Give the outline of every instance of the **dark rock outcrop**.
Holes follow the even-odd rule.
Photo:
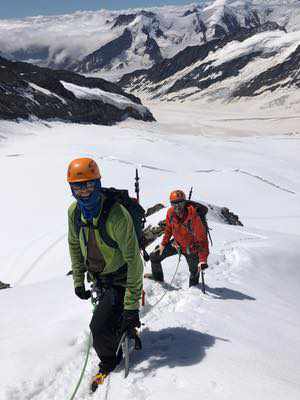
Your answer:
[[[161,54],[160,49],[156,41],[148,35],[145,45],[145,54],[148,54],[150,59],[154,61],[154,63],[160,63],[163,59],[163,58]]]
[[[137,97],[129,95],[116,85],[99,78],[89,78],[70,72],[62,70],[53,70],[46,68],[41,68],[30,64],[19,62],[11,62],[0,57],[0,118],[15,120],[19,118],[28,119],[35,117],[46,120],[57,119],[69,122],[102,124],[109,125],[130,117],[151,122],[154,118],[148,109],[142,106],[140,101]],[[79,98],[71,91],[65,88],[62,81],[74,84],[80,87],[94,89],[101,89],[106,95],[120,95],[128,99],[128,106],[118,106],[117,100],[108,101],[102,98],[89,97]]]
[[[210,51],[215,51],[221,43],[221,39],[211,41],[204,45],[188,47],[180,52],[170,59],[165,59],[160,63],[155,65],[149,69],[139,70],[129,74],[125,74],[118,83],[121,87],[125,87],[130,85],[133,80],[137,83],[139,79],[146,79],[153,83],[157,83],[166,79],[170,77],[181,70],[191,65],[197,61],[205,59]]]
[[[130,24],[132,22],[133,22],[137,15],[135,14],[122,14],[118,16],[115,19],[114,26],[113,24],[112,29],[119,26],[122,26]]]
[[[238,76],[240,70],[244,68],[249,62],[257,57],[262,53],[258,52],[253,52],[255,53],[248,54],[235,59],[220,65],[221,66],[215,67],[211,66],[211,63],[205,63],[198,67],[194,69],[191,73],[186,75],[183,79],[177,80],[165,93],[173,93],[191,87],[197,88],[200,90],[206,89],[215,84],[231,77]],[[201,79],[197,78],[201,76]]]
[[[243,226],[243,225],[240,221],[238,216],[230,211],[228,208],[224,207],[222,208],[221,209],[221,214],[224,219],[224,221],[230,225],[234,225]]]
[[[239,88],[233,94],[233,96],[238,97],[248,97],[257,95],[259,90],[259,95],[265,91],[273,91],[279,87],[288,87],[293,85],[299,88],[300,86],[300,44],[295,51],[283,62],[278,64],[271,68],[259,74],[253,79],[248,82],[241,84]]]
[[[84,73],[105,67],[110,65],[110,64],[116,57],[120,58],[122,53],[123,53],[132,46],[132,36],[131,31],[126,28],[121,36],[113,40],[87,56],[76,66],[75,71],[79,71]]]
[[[3,289],[5,289],[10,288],[10,284],[4,283],[1,281],[0,282],[0,290]]]
[[[164,208],[166,207],[163,204],[159,203],[147,209],[145,216],[147,217],[152,215]]]

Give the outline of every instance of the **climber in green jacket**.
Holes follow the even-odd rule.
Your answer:
[[[71,258],[75,293],[80,299],[89,299],[92,291],[85,289],[85,274],[92,280],[100,296],[90,324],[93,340],[93,345],[100,359],[99,371],[94,379],[99,384],[103,383],[106,376],[114,369],[121,358],[121,354],[116,355],[118,342],[122,333],[127,330],[136,328],[140,326],[139,313],[139,305],[142,293],[143,265],[132,218],[126,208],[117,202],[112,205],[105,221],[101,222],[103,207],[107,199],[101,189],[101,176],[97,164],[91,158],[80,158],[72,161],[69,166],[67,178],[76,201],[69,207],[68,214],[69,229],[68,234],[69,249]],[[118,247],[111,247],[102,239],[99,225],[104,222],[107,234],[116,243]]]

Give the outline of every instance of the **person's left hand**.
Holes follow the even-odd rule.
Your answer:
[[[160,244],[159,247],[159,255],[161,256],[165,248],[166,247],[162,244]]]
[[[199,262],[198,267],[198,271],[199,273],[204,270],[208,268],[208,264],[204,262]]]

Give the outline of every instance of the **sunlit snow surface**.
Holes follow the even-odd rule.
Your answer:
[[[129,377],[124,381],[122,368],[112,374],[108,385],[91,398],[87,392],[91,376],[97,369],[97,357],[92,353],[77,399],[99,398],[144,400],[148,399],[271,400],[295,400],[299,398],[300,306],[300,238],[299,233],[300,211],[300,137],[295,128],[295,118],[277,122],[276,135],[260,114],[256,119],[239,113],[198,109],[196,115],[191,107],[174,109],[163,105],[152,110],[160,122],[154,123],[127,122],[115,127],[109,127],[53,123],[22,123],[0,122],[1,214],[0,280],[11,283],[14,288],[0,291],[0,352],[0,400],[60,400],[69,398],[78,380],[85,356],[91,305],[74,297],[71,277],[64,276],[70,268],[66,239],[68,205],[73,201],[65,178],[67,165],[74,157],[91,156],[99,163],[103,177],[103,185],[127,188],[133,193],[135,168],[139,168],[141,179],[141,201],[146,208],[157,202],[168,204],[168,193],[177,187],[188,192],[193,185],[194,198],[229,208],[239,215],[244,228],[210,222],[214,244],[209,260],[210,267],[206,274],[207,294],[202,295],[200,288],[188,289],[187,264],[182,260],[172,286],[145,282],[146,306],[142,313],[144,325],[141,335],[144,347],[142,352],[134,354]],[[163,262],[166,281],[171,282],[178,259],[174,257]],[[166,214],[163,210],[147,222],[155,223]],[[155,308],[150,308],[165,291],[168,293]]]
[[[126,97],[122,95],[105,91],[98,88],[91,88],[80,86],[67,82],[61,81],[62,85],[68,90],[72,92],[77,98],[82,99],[87,99],[100,100],[104,102],[112,105],[120,109],[125,109],[130,106],[138,111],[142,114],[148,113],[144,106],[137,104],[130,100]]]

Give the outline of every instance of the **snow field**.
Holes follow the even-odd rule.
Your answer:
[[[91,304],[76,298],[73,292],[72,278],[64,276],[70,268],[66,238],[67,225],[66,210],[72,199],[65,179],[67,164],[75,157],[90,156],[96,159],[102,172],[104,186],[126,187],[133,193],[135,166],[139,167],[141,178],[141,201],[146,208],[158,202],[168,203],[168,193],[175,188],[188,190],[194,186],[194,198],[229,208],[240,216],[245,227],[227,226],[210,220],[214,244],[209,260],[209,268],[205,275],[207,294],[203,295],[200,287],[188,289],[188,267],[183,257],[171,286],[177,262],[176,256],[163,261],[166,285],[145,281],[146,305],[141,314],[144,325],[142,330],[143,352],[133,353],[130,376],[124,381],[122,367],[113,374],[101,392],[90,397],[88,390],[90,378],[97,369],[97,357],[93,351],[77,398],[84,400],[90,398],[150,400],[159,398],[227,400],[253,400],[296,400],[300,394],[298,361],[300,324],[299,315],[299,189],[299,141],[296,135],[235,136],[206,134],[201,136],[171,134],[177,129],[169,124],[167,136],[158,123],[140,125],[144,127],[137,130],[135,122],[109,127],[36,122],[19,124],[0,122],[0,136],[8,138],[2,140],[0,150],[0,165],[7,173],[3,174],[2,182],[6,195],[1,198],[3,212],[2,219],[0,263],[0,280],[11,282],[13,289],[0,291],[0,346],[1,400],[55,400],[68,399],[77,383],[85,356],[91,315]],[[149,219],[148,223],[157,223],[167,210],[163,210]],[[166,292],[159,304],[151,308]]]

